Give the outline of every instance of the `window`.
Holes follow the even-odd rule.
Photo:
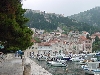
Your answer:
[[[34,47],[31,48],[34,49]]]

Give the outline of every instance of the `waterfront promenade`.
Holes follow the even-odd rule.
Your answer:
[[[22,59],[19,57],[15,57],[13,56],[10,60],[9,58],[4,61],[0,62],[0,75],[28,75],[24,73],[23,73],[25,69],[22,64]],[[36,63],[34,61],[27,57],[26,59],[25,57],[24,65],[29,64],[30,64],[31,67],[30,72],[31,72],[30,75],[53,75],[47,71]],[[27,68],[27,67],[26,66],[26,68]]]

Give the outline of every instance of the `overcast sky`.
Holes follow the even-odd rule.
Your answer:
[[[97,6],[100,6],[100,0],[25,0],[21,3],[23,3],[23,8],[28,9],[37,10],[44,11],[49,13],[64,14],[64,16],[68,16],[72,15],[77,14],[84,11],[89,10]]]

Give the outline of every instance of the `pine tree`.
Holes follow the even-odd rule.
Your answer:
[[[21,0],[1,0],[0,3],[0,44],[4,46],[5,50],[17,50],[19,49],[24,50],[28,47],[32,45],[31,40],[33,32],[24,24],[28,21],[28,19],[24,17],[25,8],[24,10],[22,7]]]

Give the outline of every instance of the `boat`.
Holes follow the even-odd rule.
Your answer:
[[[62,55],[57,55],[56,58],[59,59],[63,60],[68,61],[72,58],[68,55],[60,54]]]
[[[52,65],[50,66],[61,67],[66,67],[68,65],[66,63],[62,63],[57,61],[49,61],[48,63]]]
[[[80,57],[73,57],[69,60],[77,62],[84,61],[84,59]]]
[[[86,64],[81,66],[83,70],[88,70],[89,68]]]
[[[66,56],[65,56],[61,59],[64,60],[69,61],[71,58],[72,57]]]
[[[82,70],[86,70],[84,71],[88,73],[93,73],[95,75],[95,74],[99,74],[100,75],[100,61],[96,61],[92,62],[87,62],[87,64],[85,65],[80,66],[84,69]]]
[[[66,63],[66,60],[62,59],[57,59],[57,61],[62,63]]]
[[[85,61],[81,61],[76,64],[82,65],[86,65],[86,62]]]
[[[53,66],[60,67],[65,67],[68,66],[64,63],[58,62],[51,62],[52,67]]]

